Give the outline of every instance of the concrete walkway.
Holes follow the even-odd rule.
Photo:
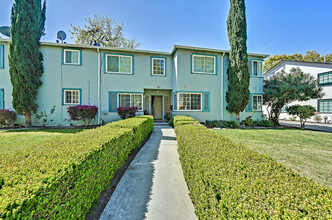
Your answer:
[[[177,150],[177,144],[174,130],[167,126],[155,126],[154,130],[150,138],[137,155],[130,165],[113,193],[100,218],[102,220],[111,219],[122,220],[120,219],[137,220],[147,219],[160,220],[166,219],[170,220],[177,219],[185,220],[198,219],[194,213],[194,208],[188,194],[188,189],[184,179],[182,170]]]
[[[308,122],[306,123],[305,124],[305,129],[310,130],[321,131],[328,132],[332,132],[332,124],[316,123]],[[299,121],[295,121],[279,120],[280,125],[297,128],[301,128],[300,123]]]

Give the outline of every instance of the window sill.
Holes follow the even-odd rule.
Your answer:
[[[195,72],[191,72],[191,74],[195,74],[206,75],[218,75],[215,73],[203,73]]]
[[[110,74],[123,75],[134,75],[134,73],[124,73],[110,72],[103,72],[106,74]]]
[[[77,64],[69,63],[63,63],[63,65],[67,65],[76,66],[83,66],[81,64]]]

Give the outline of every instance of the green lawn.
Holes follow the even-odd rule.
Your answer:
[[[266,129],[258,130],[260,129],[251,130],[229,129],[216,130],[215,131],[231,139],[236,142],[243,144],[256,151],[270,156],[301,175],[312,179],[322,184],[332,188],[332,134],[330,133],[292,129],[280,129],[276,130]]]
[[[9,151],[25,147],[31,145],[37,144],[59,137],[66,135],[71,135],[78,132],[84,130],[82,129],[46,129],[44,130],[14,130],[16,131],[10,130],[0,130],[0,154],[5,153]]]

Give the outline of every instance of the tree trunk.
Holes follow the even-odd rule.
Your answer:
[[[31,115],[30,111],[25,111],[25,127],[27,127],[27,128],[32,126],[31,121]]]
[[[240,113],[238,111],[236,114],[236,120],[238,123],[239,125],[240,121]]]

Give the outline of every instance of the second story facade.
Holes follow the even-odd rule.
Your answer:
[[[96,105],[100,110],[95,123],[99,123],[103,120],[107,122],[119,119],[115,109],[124,106],[138,106],[138,114],[148,113],[153,115],[157,119],[163,120],[166,114],[181,115],[189,115],[200,121],[211,120],[234,120],[236,115],[226,110],[227,103],[225,98],[228,87],[227,70],[229,61],[228,59],[229,51],[203,48],[174,45],[172,52],[165,52],[141,50],[134,50],[53,43],[41,43],[40,49],[44,58],[43,64],[44,72],[42,79],[43,84],[40,88],[36,102],[39,106],[39,110],[48,110],[55,106],[54,123],[64,125],[68,119],[67,106],[79,104]],[[262,62],[267,55],[249,53],[250,87],[250,101],[248,107],[241,115],[241,119],[253,114],[253,110],[257,110],[254,117],[259,120],[263,117],[261,112],[263,89]],[[0,97],[1,109],[7,109],[12,108],[11,103],[12,98],[11,93],[12,89],[10,81],[8,61],[8,40],[0,40]]]

